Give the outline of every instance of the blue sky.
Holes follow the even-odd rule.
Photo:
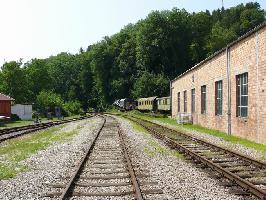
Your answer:
[[[144,18],[153,10],[159,10],[172,9],[173,7],[184,8],[189,12],[216,9],[221,7],[222,0],[0,0],[0,67],[4,61],[17,60],[21,57],[25,61],[35,58],[45,58],[63,51],[73,53],[77,53],[80,47],[86,48],[89,45],[101,40],[104,36],[113,34],[129,23],[133,23]],[[225,8],[237,5],[237,4],[251,2],[244,0],[224,0],[224,4]],[[266,9],[266,0],[258,0],[262,8]]]

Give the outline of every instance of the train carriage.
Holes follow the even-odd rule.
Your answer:
[[[153,97],[141,98],[137,100],[138,102],[138,110],[145,111],[156,111],[157,109],[157,103],[156,99],[157,97],[155,96]]]
[[[158,111],[163,112],[170,112],[170,96],[166,97],[157,98],[157,107]]]

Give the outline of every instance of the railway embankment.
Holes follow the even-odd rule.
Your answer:
[[[208,173],[205,172],[191,163],[186,161],[182,155],[164,145],[160,140],[158,140],[151,135],[144,129],[136,125],[135,123],[123,118],[117,117],[119,119],[122,128],[126,134],[126,140],[128,144],[132,162],[136,164],[140,168],[144,168],[149,171],[165,195],[166,199],[215,199],[234,200],[241,199],[241,197],[230,193],[228,189],[220,185],[218,180],[211,178]]]
[[[230,149],[254,158],[266,162],[266,145],[257,143],[252,141],[231,135],[215,130],[205,128],[200,126],[194,125],[178,125],[175,119],[164,117],[157,116],[153,117],[149,115],[141,114],[134,112],[133,113],[129,113],[129,115],[136,116],[145,120],[151,121],[153,122],[167,127],[193,136],[207,141],[214,144]]]
[[[94,130],[96,130],[99,123],[100,123],[99,119],[91,118],[77,121],[40,131],[37,133],[26,135],[1,143],[0,150],[0,154],[1,178],[0,182],[1,188],[0,195],[0,199],[39,199],[41,196],[44,190],[48,188],[46,184],[63,176],[69,168],[73,167],[76,161],[83,153],[88,141],[93,137]]]

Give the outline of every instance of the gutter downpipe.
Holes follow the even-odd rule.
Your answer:
[[[259,36],[257,31],[256,33],[256,101],[257,117],[257,124],[256,139],[258,143],[260,138],[259,136],[260,124],[260,110],[259,105],[260,101],[259,88],[260,88],[259,81]]]
[[[231,75],[230,70],[231,72],[230,63],[230,48],[228,47],[226,47],[226,58],[227,74],[227,93],[228,109],[227,113],[228,117],[227,126],[227,131],[228,135],[231,135],[231,82],[230,77],[231,79],[230,73]]]
[[[172,82],[170,79],[170,106],[171,118],[173,116],[172,113]]]

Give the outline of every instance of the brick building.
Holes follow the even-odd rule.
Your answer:
[[[176,117],[179,113],[192,113],[193,123],[206,127],[219,130],[234,135],[249,139],[261,143],[266,143],[266,22],[265,22],[208,58],[204,60],[176,78],[171,83],[171,95],[172,117]]]

